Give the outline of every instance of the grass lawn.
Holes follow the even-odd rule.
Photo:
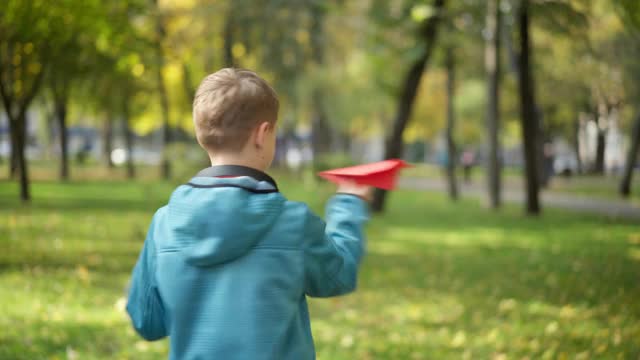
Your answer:
[[[550,210],[540,219],[522,218],[519,207],[508,207],[495,215],[471,200],[452,204],[440,193],[397,192],[391,196],[387,214],[374,219],[369,228],[368,254],[362,270],[358,292],[342,298],[311,300],[312,323],[319,359],[638,359],[640,355],[640,229],[636,224]],[[167,200],[174,184],[159,182],[93,181],[61,183],[40,180],[32,186],[34,200],[31,206],[21,206],[16,199],[17,187],[12,183],[0,183],[0,359],[157,359],[167,354],[167,341],[149,343],[139,339],[130,327],[124,309],[126,284],[154,210]],[[281,180],[281,186],[288,198],[307,201],[319,211],[331,188]]]
[[[586,196],[594,198],[601,198],[615,200],[623,199],[619,193],[620,177],[614,176],[580,175],[569,178],[565,178],[558,176],[553,179],[550,185],[551,190],[565,193],[569,193],[581,196]],[[631,193],[629,200],[635,204],[640,204],[640,174],[636,173],[633,178]]]

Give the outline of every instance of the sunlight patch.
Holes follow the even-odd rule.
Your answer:
[[[630,249],[629,250],[629,257],[633,260],[640,261],[640,249],[636,248],[632,248]]]
[[[388,241],[384,242],[380,242],[372,241],[370,246],[371,250],[374,250],[382,254],[391,255],[403,255],[408,253],[409,251],[406,246],[406,245],[400,242],[392,242]]]
[[[451,229],[436,231],[428,229],[399,227],[390,227],[387,231],[389,237],[407,241],[428,244],[442,244],[450,246],[456,246],[465,247],[471,244],[493,247],[498,247],[503,245],[505,238],[505,231],[501,229],[497,228],[480,227],[480,228],[467,229],[463,232],[458,229]]]

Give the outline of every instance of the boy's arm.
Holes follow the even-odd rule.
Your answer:
[[[326,209],[326,222],[309,212],[307,216],[305,229],[306,245],[304,253],[305,267],[305,293],[310,296],[319,297],[326,297],[344,294],[352,291],[356,288],[358,267],[364,251],[364,237],[363,226],[368,219],[368,210],[366,202],[357,196],[344,194],[336,194],[328,203]]]
[[[162,301],[157,286],[155,275],[156,254],[153,236],[155,217],[154,217],[146,238],[142,251],[134,268],[132,276],[127,305],[127,311],[132,321],[133,326],[138,333],[145,339],[151,341],[160,339],[168,335],[164,320],[165,315]]]

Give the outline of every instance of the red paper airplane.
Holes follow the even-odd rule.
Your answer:
[[[330,181],[338,184],[350,180],[363,185],[367,185],[387,190],[391,190],[395,188],[397,177],[400,169],[412,166],[399,159],[391,159],[383,161],[355,166],[329,170],[318,173],[318,175]]]

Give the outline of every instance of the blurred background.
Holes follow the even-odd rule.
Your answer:
[[[277,89],[281,103],[274,173],[288,198],[309,202],[318,213],[333,189],[313,175],[318,170],[399,157],[417,165],[403,173],[397,193],[375,193],[368,257],[363,266],[359,291],[355,295],[310,303],[319,359],[640,359],[640,256],[638,155],[640,139],[640,3],[636,0],[228,0],[3,0],[0,9],[0,247],[0,359],[141,359],[167,356],[167,342],[148,343],[136,338],[124,313],[125,287],[154,209],[165,204],[173,188],[209,164],[205,153],[196,145],[190,109],[196,87],[204,76],[226,66],[254,69]]]

